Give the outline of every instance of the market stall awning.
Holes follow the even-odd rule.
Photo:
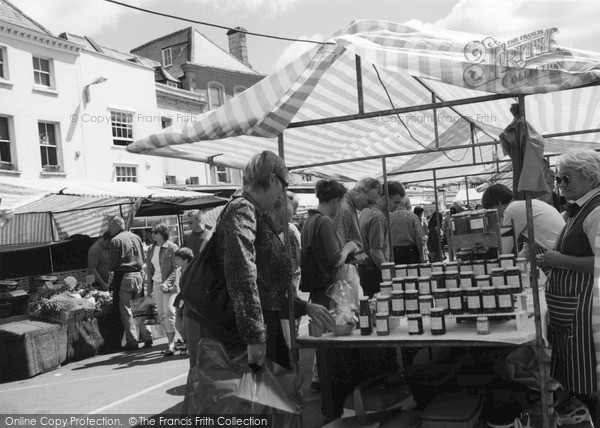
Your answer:
[[[600,98],[596,87],[566,91],[599,81],[600,54],[556,47],[556,29],[543,30],[525,42],[542,43],[529,57],[509,62],[506,55],[517,51],[518,46],[481,35],[444,30],[427,25],[418,26],[379,21],[356,21],[277,72],[269,76],[217,109],[204,114],[188,125],[176,125],[129,145],[130,152],[186,159],[239,168],[254,154],[263,150],[278,151],[278,136],[283,135],[286,164],[298,172],[353,180],[367,176],[381,176],[382,160],[368,158],[395,153],[407,154],[387,159],[387,170],[398,172],[400,180],[411,181],[416,167],[430,170],[421,178],[431,180],[431,168],[455,166],[470,172],[485,171],[485,167],[470,165],[492,160],[495,150],[490,146],[454,151],[449,150],[475,142],[492,142],[513,118],[508,111],[514,94],[534,94],[527,98],[527,120],[542,134],[595,128],[600,121]],[[452,102],[475,97],[489,97],[488,103],[460,104],[435,109],[410,110],[432,103],[432,93],[436,94],[436,101]],[[562,151],[569,141],[592,145],[593,135],[585,134],[566,140],[558,136],[547,144],[547,152]],[[330,161],[341,161],[334,165],[306,166]],[[337,122],[323,123],[326,118],[339,118]],[[413,154],[423,150],[431,150],[426,154]],[[404,109],[399,112],[389,113],[390,109]],[[356,75],[359,61],[360,79]],[[388,112],[379,116],[374,112]]]
[[[138,200],[143,200],[137,215],[155,215],[172,214],[194,208],[211,208],[226,203],[225,199],[205,193],[146,187],[140,184],[130,182],[114,183],[77,182],[66,180],[32,180],[9,177],[0,182],[0,214],[4,220],[4,227],[0,227],[0,245],[10,245],[59,241],[76,234],[99,236],[107,229],[107,221],[110,216],[117,215],[127,218],[134,203]]]

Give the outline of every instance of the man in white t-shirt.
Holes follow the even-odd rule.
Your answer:
[[[529,251],[527,228],[526,203],[524,200],[518,201],[512,201],[512,193],[508,187],[500,184],[494,184],[487,188],[482,197],[482,204],[485,209],[497,209],[503,226],[509,226],[513,221],[515,236],[523,236],[525,243],[522,250],[519,254],[520,257],[528,257]],[[565,221],[560,213],[552,206],[540,200],[532,199],[532,205],[533,221],[536,249],[536,253],[553,249],[559,234],[565,225]],[[503,248],[504,253],[512,252],[512,248]]]

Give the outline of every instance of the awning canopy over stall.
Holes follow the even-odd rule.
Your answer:
[[[600,80],[600,54],[557,47],[557,29],[541,30],[506,41],[480,35],[443,30],[427,25],[419,26],[367,20],[354,22],[321,45],[316,47],[215,110],[208,112],[186,126],[177,125],[127,146],[131,152],[200,161],[218,165],[241,168],[253,154],[263,150],[278,151],[283,142],[286,164],[297,171],[322,176],[354,180],[367,176],[382,176],[382,162],[378,155],[403,154],[386,159],[387,172],[406,182],[432,182],[432,170],[436,169],[438,182],[462,180],[451,178],[480,173],[488,175],[496,169],[481,163],[508,159],[497,146],[477,144],[494,141],[513,118],[509,109],[515,95],[526,94],[527,120],[543,135],[547,135],[546,153],[559,153],[571,145],[599,147],[590,133],[573,136],[551,136],[568,131],[585,131],[596,128],[600,122],[599,89],[595,84]],[[314,164],[333,161],[340,163],[319,166]]]
[[[184,210],[199,208],[205,209],[224,204],[227,200],[205,193],[171,190],[160,188],[150,188],[132,182],[106,183],[77,182],[65,180],[34,180],[5,178],[0,184],[0,245],[9,245],[53,242],[62,240],[76,234],[85,234],[93,237],[101,235],[107,228],[108,218],[117,214],[127,219],[135,202],[142,200],[136,215],[154,215],[175,214]]]

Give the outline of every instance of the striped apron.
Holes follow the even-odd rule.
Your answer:
[[[600,378],[599,373],[600,340],[594,340],[595,333],[600,329],[600,323],[596,314],[599,305],[598,294],[594,286],[594,275],[561,268],[552,268],[546,292],[549,319],[548,332],[548,340],[552,347],[551,376],[560,383],[569,392],[584,394],[592,394],[600,389],[598,382]],[[564,254],[582,257],[594,255],[588,239],[583,229],[583,221],[594,208],[600,205],[600,194],[597,194],[582,206],[580,211],[574,218],[570,218],[560,234],[556,243],[556,249]]]

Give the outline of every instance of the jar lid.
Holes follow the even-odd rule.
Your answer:
[[[431,267],[431,264],[429,263],[422,263],[418,265],[421,267]]]
[[[485,287],[481,287],[481,291],[494,291],[496,290],[496,286],[483,286]]]
[[[474,272],[472,271],[461,271],[460,274],[462,276],[470,276],[474,275]]]
[[[514,258],[514,255],[512,254],[502,254],[498,257],[501,259],[510,259]]]
[[[392,296],[396,295],[400,295],[404,293],[402,290],[395,290],[393,291],[392,292]]]
[[[420,276],[419,278],[418,276],[418,281],[428,281],[430,280],[430,276]]]
[[[460,288],[449,288],[447,289],[449,293],[453,293],[460,292],[463,290]]]
[[[477,316],[477,321],[488,321],[488,317],[484,316],[479,316],[478,318]]]
[[[393,279],[392,277],[392,282],[402,282],[404,279],[404,277],[394,277]]]
[[[518,266],[514,266],[512,267],[508,267],[507,266],[506,271],[520,271],[519,267]]]
[[[431,308],[431,314],[438,313],[443,314],[444,312],[444,308]]]
[[[517,257],[515,260],[518,262],[526,262],[527,260],[526,258],[522,257]]]
[[[485,260],[473,260],[472,263],[475,264],[484,264],[485,262]]]
[[[410,295],[408,294],[412,295],[415,294],[413,295],[418,295],[418,290],[406,290],[405,293],[405,295]]]
[[[460,273],[456,270],[452,270],[450,271],[446,271],[446,275],[457,275]]]
[[[499,261],[499,259],[488,259],[487,258],[486,263],[498,263]]]
[[[392,285],[392,281],[383,281],[385,282],[381,282],[380,285],[381,286],[390,286]]]
[[[417,281],[418,277],[416,276],[408,276],[404,278],[405,282],[410,281]]]
[[[458,264],[458,262],[456,261],[451,261],[443,263],[447,266],[457,266]]]
[[[489,279],[492,277],[489,275],[477,275],[476,277],[475,275],[475,280],[484,280]]]
[[[381,294],[380,293],[378,297],[377,295],[377,300],[385,300],[390,298],[390,295]]]
[[[400,269],[407,269],[405,268],[409,265],[405,264],[399,264],[394,266],[397,268]]]
[[[423,295],[418,297],[419,300],[428,300],[432,299],[432,296],[430,295]]]
[[[504,273],[505,268],[492,268],[491,271],[493,273]]]
[[[510,290],[513,288],[509,285],[498,285],[497,288],[499,290]]]
[[[443,267],[445,264],[442,262],[437,262],[430,264],[433,266],[439,267],[439,266]]]
[[[377,313],[376,316],[379,317],[385,317],[389,316],[389,313],[387,312],[380,312],[382,313]]]
[[[410,268],[418,267],[421,265],[418,263],[414,263],[412,264],[408,264],[409,269]]]
[[[385,262],[380,264],[382,265],[380,266],[385,267],[390,267],[394,266],[394,263],[392,262]]]

